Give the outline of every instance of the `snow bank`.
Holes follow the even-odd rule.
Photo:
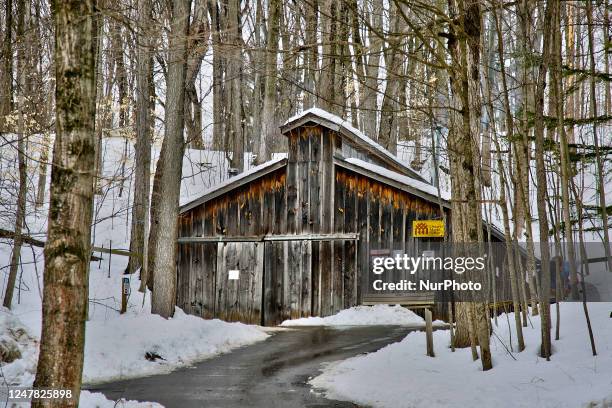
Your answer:
[[[422,406],[451,407],[479,406],[512,407],[578,407],[588,403],[593,407],[604,407],[612,388],[612,322],[609,316],[612,309],[612,303],[590,303],[589,307],[598,353],[597,357],[592,357],[581,303],[561,303],[561,340],[553,341],[554,353],[549,363],[538,357],[540,326],[538,317],[531,317],[533,327],[523,328],[527,349],[520,353],[507,353],[510,332],[505,317],[501,316],[491,340],[494,369],[482,373],[480,361],[472,362],[469,348],[457,350],[454,354],[449,350],[449,331],[434,331],[435,359],[425,356],[425,334],[412,332],[403,341],[388,346],[374,353],[353,358],[328,366],[321,375],[310,381],[313,386],[323,390],[328,398],[352,401],[360,405],[396,408]],[[517,337],[512,332],[512,343]],[[555,316],[553,305],[553,327]]]
[[[343,310],[334,315],[326,317],[313,317],[290,320],[285,320],[280,326],[349,326],[372,325],[425,325],[424,320],[413,312],[405,308],[398,305],[393,306],[387,305],[376,305],[372,306],[358,306]]]
[[[157,403],[151,402],[143,402],[123,400],[115,401],[106,399],[104,395],[100,393],[94,393],[87,391],[81,391],[79,402],[79,407],[84,408],[163,408],[163,406]]]
[[[83,381],[87,383],[100,382],[167,372],[205,358],[229,351],[234,348],[263,340],[269,336],[256,327],[238,323],[229,323],[218,320],[206,320],[186,314],[177,308],[173,318],[166,320],[157,315],[145,314],[138,316],[126,316],[104,321],[93,321],[87,325]],[[162,357],[153,361],[145,360],[145,353],[151,353]]]
[[[0,306],[0,345],[2,357],[5,362],[1,364],[1,369],[0,376],[3,384],[5,380],[10,385],[33,384],[38,357],[38,340],[30,334],[26,326],[7,309]]]

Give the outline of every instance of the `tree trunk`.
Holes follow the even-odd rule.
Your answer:
[[[152,120],[150,89],[152,84],[153,70],[149,28],[152,23],[152,5],[151,0],[139,0],[137,55],[136,68],[136,135],[135,158],[134,199],[132,210],[130,245],[130,251],[133,255],[129,259],[127,270],[130,274],[141,268],[141,280],[146,282],[147,272],[145,257],[148,227],[149,222],[148,218],[150,193],[150,176],[152,133]]]
[[[264,21],[262,0],[255,0],[255,23],[254,36],[255,48],[252,52],[252,56],[254,69],[253,78],[253,88],[250,109],[252,118],[251,133],[253,138],[251,150],[255,155],[260,150],[260,146],[263,137],[262,132],[262,109],[263,105],[262,100],[263,89],[262,88],[265,84],[265,52],[261,50],[264,48],[264,41],[262,40],[263,22]]]
[[[337,92],[344,92],[336,82],[336,64],[339,64],[338,57],[338,27],[340,3],[333,0],[324,0],[321,12],[321,27],[322,47],[323,55],[319,80],[317,96],[317,102],[318,106],[330,112],[338,115],[342,115],[341,107],[335,104]]]
[[[121,24],[115,22],[111,24],[112,34],[112,51],[115,69],[115,80],[117,85],[118,109],[118,133],[124,140],[124,149],[121,162],[120,179],[120,186],[118,194],[120,198],[123,193],[126,178],[125,165],[127,159],[128,147],[129,142],[127,133],[128,117],[128,80],[124,57],[124,46],[123,33]]]
[[[397,153],[397,129],[398,105],[397,103],[399,90],[402,61],[403,54],[400,49],[401,45],[400,26],[400,18],[396,3],[392,1],[390,5],[389,18],[391,25],[388,42],[388,48],[385,52],[386,74],[386,84],[381,109],[381,113],[380,128],[378,136],[378,143],[393,153]]]
[[[224,109],[225,105],[224,98],[224,73],[225,67],[223,55],[225,51],[221,49],[222,14],[220,11],[219,6],[216,0],[208,0],[207,4],[211,22],[212,41],[213,53],[212,71],[213,105],[213,149],[217,150],[221,150],[224,145],[225,124],[224,121]]]
[[[210,29],[206,12],[203,2],[197,2],[195,6],[193,19],[192,20],[189,34],[186,82],[185,116],[187,135],[187,140],[190,147],[194,149],[204,149],[202,133],[202,102],[198,96],[196,86],[196,81],[201,67],[202,61],[208,49],[208,44]]]
[[[154,287],[154,276],[155,252],[153,249],[157,246],[160,216],[160,205],[162,194],[162,177],[164,170],[164,162],[166,155],[166,147],[168,143],[164,137],[160,151],[159,158],[156,165],[153,183],[150,205],[150,229],[148,238],[146,268],[147,273],[146,278],[142,278],[139,291],[145,292],[144,285],[153,291]]]
[[[22,243],[22,238],[21,234],[25,219],[27,184],[27,175],[26,148],[24,126],[24,116],[26,112],[25,100],[26,101],[25,93],[28,87],[27,83],[30,71],[26,65],[26,49],[28,45],[24,36],[26,30],[25,23],[25,2],[20,2],[18,9],[17,36],[20,43],[17,62],[18,63],[19,83],[18,110],[17,142],[19,185],[17,201],[17,207],[14,228],[15,237],[11,257],[11,261],[3,305],[10,309],[19,266]]]
[[[543,19],[544,23],[543,30],[544,35],[542,55],[536,84],[535,107],[535,150],[536,172],[537,205],[539,224],[539,231],[541,262],[540,302],[541,314],[541,332],[542,342],[540,355],[544,358],[549,359],[551,354],[551,346],[550,329],[551,325],[550,312],[550,285],[551,281],[550,268],[549,228],[546,207],[546,200],[548,195],[546,173],[544,162],[545,147],[544,138],[544,92],[546,85],[547,70],[551,63],[552,20],[558,9],[558,0],[553,0],[546,4],[546,9]]]
[[[538,315],[538,277],[536,269],[531,206],[529,171],[531,160],[531,141],[529,140],[530,128],[528,120],[528,110],[534,106],[533,97],[533,78],[531,65],[528,61],[528,55],[532,54],[532,48],[528,42],[531,37],[533,6],[528,0],[521,0],[517,5],[521,40],[520,47],[523,58],[521,66],[520,103],[522,137],[516,141],[514,151],[517,156],[517,164],[519,176],[518,189],[518,195],[522,203],[523,214],[525,222],[525,231],[528,251],[527,270],[532,306],[532,315]],[[519,221],[515,220],[515,229],[519,227]]]
[[[362,85],[363,90],[360,95],[362,110],[362,125],[364,133],[373,139],[377,134],[377,104],[379,71],[380,69],[381,52],[383,48],[383,39],[377,38],[377,34],[370,32],[369,37],[370,45],[368,55],[364,57],[364,63],[367,57],[365,72],[365,78]],[[371,24],[374,31],[381,32],[383,25],[383,0],[370,0],[372,9],[371,16]]]
[[[226,73],[225,86],[229,87],[226,102],[225,122],[226,124],[226,151],[232,153],[229,166],[241,173],[244,169],[244,137],[242,103],[242,40],[240,4],[240,0],[229,0],[227,3],[227,13],[226,30],[229,48],[226,52],[228,56],[228,62],[226,68]]]
[[[481,245],[483,241],[481,201],[480,200],[479,159],[477,142],[480,131],[479,126],[481,117],[479,79],[480,48],[482,19],[480,6],[477,2],[449,0],[450,16],[459,16],[459,27],[451,26],[452,30],[449,34],[448,47],[453,61],[449,71],[453,96],[461,104],[461,128],[450,133],[455,139],[448,142],[453,146],[448,150],[452,160],[458,163],[454,166],[461,168],[460,177],[453,177],[454,182],[451,191],[463,191],[462,199],[469,204],[464,206],[461,214],[464,229],[456,233],[453,227],[453,238],[456,243],[476,243]],[[492,369],[492,363],[489,342],[489,325],[487,319],[487,305],[484,301],[470,303],[461,302],[457,303],[457,335],[455,339],[457,347],[465,347],[466,343],[460,344],[458,339],[465,339],[465,327],[472,326],[480,347],[483,370]],[[460,310],[465,307],[472,310],[473,319],[464,320],[461,316],[466,316]]]
[[[573,300],[579,300],[578,289],[578,282],[574,248],[569,192],[570,180],[572,177],[572,172],[570,166],[570,162],[568,142],[564,124],[563,82],[562,71],[562,55],[561,50],[562,44],[561,33],[558,29],[553,31],[554,40],[552,46],[552,57],[554,60],[551,71],[552,92],[557,120],[557,132],[559,136],[560,152],[561,180],[562,214],[565,235],[567,260],[569,262],[570,270],[571,295]],[[560,11],[556,13],[556,19],[553,23],[555,27],[561,27],[560,15]]]
[[[0,73],[0,132],[10,132],[5,116],[10,114],[13,108],[13,92],[12,88],[13,70],[13,52],[12,21],[13,13],[12,8],[13,0],[5,0],[5,27],[2,52],[2,69]]]
[[[14,227],[14,239],[8,278],[6,285],[6,289],[3,302],[3,306],[10,309],[12,301],[15,284],[20,263],[20,257],[22,245],[22,230],[25,219],[26,196],[27,190],[27,177],[26,170],[25,145],[23,130],[23,112],[20,112],[20,121],[17,147],[18,151],[19,188],[18,193],[16,217]]]
[[[312,108],[315,104],[316,98],[315,83],[316,85],[316,74],[318,67],[318,42],[317,38],[318,8],[318,0],[304,1],[306,26],[305,31],[305,44],[304,65],[305,69],[304,76],[304,109]]]
[[[163,171],[160,178],[160,196],[158,204],[159,220],[155,247],[150,249],[154,252],[153,276],[152,313],[158,314],[165,318],[171,317],[174,313],[176,294],[176,242],[178,231],[178,212],[184,145],[184,106],[187,50],[187,37],[189,25],[190,7],[190,0],[173,0],[172,7],[168,60],[167,92],[165,107],[165,135],[166,147],[161,158],[163,165]]]
[[[271,155],[270,146],[271,142],[278,137],[279,129],[276,122],[276,112],[277,108],[276,97],[276,90],[278,85],[277,70],[278,49],[279,35],[279,27],[281,8],[281,4],[280,0],[269,0],[268,5],[268,20],[265,61],[264,97],[263,102],[263,113],[261,123],[261,137],[257,154],[257,163],[262,163],[270,159]]]
[[[507,183],[501,155],[501,147],[496,135],[494,139],[497,155],[498,170],[500,179],[500,203],[502,210],[506,248],[510,278],[512,298],[519,351],[523,351],[525,347],[520,316],[520,309],[519,288],[516,275],[521,276],[520,269],[520,260],[515,258],[515,252],[513,246],[510,229],[508,205],[506,201],[506,189]],[[505,57],[503,41],[503,33],[501,26],[500,17],[495,6],[493,13],[497,35],[497,45],[500,62],[502,90],[505,113],[508,140],[514,140],[514,122],[510,104],[505,65]],[[503,13],[503,8],[500,8]]]
[[[612,256],[610,246],[606,200],[605,169],[601,152],[597,126],[597,122],[594,120],[592,124],[593,128],[593,139],[595,150],[597,173],[597,191],[599,202],[599,209],[601,214],[605,255],[607,259],[608,272],[612,272]],[[587,0],[586,9],[588,32],[589,54],[590,74],[589,78],[590,92],[590,116],[595,119],[598,111],[597,107],[596,80],[595,46],[593,28],[593,19],[592,0]]]
[[[40,351],[34,387],[41,388],[72,389],[74,398],[69,400],[41,400],[33,401],[32,407],[77,407],[79,398],[82,373],[88,289],[87,280],[91,247],[91,228],[93,209],[93,185],[95,153],[95,103],[96,99],[94,38],[96,31],[94,22],[95,0],[85,0],[74,2],[54,2],[55,38],[55,49],[54,56],[56,83],[56,135],[53,158],[50,207],[49,212],[47,242],[45,249],[44,291]]]

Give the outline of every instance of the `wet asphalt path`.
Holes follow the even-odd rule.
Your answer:
[[[399,341],[409,332],[417,329],[408,327],[386,326],[369,326],[336,329],[321,327],[309,327],[280,331],[264,341],[234,351],[167,374],[86,387],[92,391],[104,393],[108,399],[123,399],[158,402],[169,408],[233,408],[254,407],[273,408],[356,407],[351,403],[329,400],[312,392],[307,380],[319,373],[324,363],[340,360],[361,354],[375,351],[391,343]]]

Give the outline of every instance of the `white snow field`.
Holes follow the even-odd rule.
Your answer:
[[[550,363],[537,356],[540,343],[540,317],[531,317],[531,325],[524,329],[526,348],[522,353],[510,352],[510,334],[506,317],[501,315],[491,340],[494,368],[483,373],[480,361],[472,361],[470,349],[458,349],[453,354],[449,347],[449,331],[434,331],[435,358],[425,356],[425,333],[411,333],[403,340],[370,354],[353,358],[327,366],[320,375],[309,381],[315,388],[330,398],[355,402],[360,405],[395,408],[410,407],[484,407],[509,408],[524,407],[553,408],[586,406],[603,408],[612,406],[612,320],[612,303],[588,303],[598,354],[595,358],[592,355],[581,303],[561,303],[561,336],[559,341],[554,341],[555,313],[552,305],[553,353]],[[517,350],[515,334],[512,329],[513,350]],[[515,319],[509,315],[509,321],[512,326]]]
[[[280,326],[352,326],[375,325],[425,326],[425,320],[410,310],[399,305],[381,305],[371,306],[358,306],[343,310],[334,315],[323,317],[312,317],[289,320],[284,321]],[[436,321],[434,325],[445,325],[445,323]]]

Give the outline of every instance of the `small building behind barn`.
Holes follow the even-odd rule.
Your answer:
[[[430,184],[386,150],[342,119],[314,107],[290,119],[280,129],[288,139],[288,157],[269,161],[213,187],[197,199],[180,207],[177,276],[177,305],[189,313],[204,317],[266,325],[276,325],[286,319],[313,316],[326,316],[363,303],[361,276],[368,274],[371,252],[399,243],[413,243],[412,224],[414,220],[446,220],[446,233],[450,234],[450,196]],[[447,306],[439,305],[436,315],[444,315]],[[440,241],[444,238],[419,238],[423,242]],[[495,239],[501,239],[496,230]]]

